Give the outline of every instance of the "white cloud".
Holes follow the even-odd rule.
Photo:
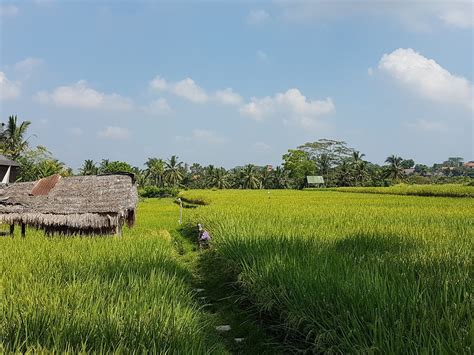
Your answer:
[[[214,98],[219,102],[226,105],[240,105],[243,101],[242,97],[237,93],[232,90],[231,88],[229,88],[222,90],[218,90],[215,94]]]
[[[473,85],[467,79],[454,75],[439,65],[436,61],[425,57],[411,49],[404,49],[400,48],[389,54],[384,54],[379,62],[378,69],[390,76],[404,87],[420,96],[435,102],[442,103],[448,103],[458,105],[472,109],[474,97],[473,94]]]
[[[263,10],[264,9],[260,9],[258,10],[251,10],[247,16],[246,19],[247,23],[253,25],[261,25],[266,22],[270,19],[270,16],[267,11]]]
[[[440,7],[439,8],[436,13],[439,18],[447,25],[458,28],[467,29],[474,26],[473,4],[469,1],[464,2],[462,1],[455,2],[453,1],[451,5],[449,2],[436,4]]]
[[[184,98],[192,102],[197,103],[203,103],[208,100],[208,96],[206,92],[200,87],[190,78],[185,79],[180,81],[173,84],[171,88],[171,92],[176,95]]]
[[[167,89],[168,87],[168,85],[165,79],[161,78],[158,74],[150,83],[150,86],[151,88],[156,90],[163,91]]]
[[[104,130],[99,132],[98,135],[101,138],[109,139],[114,140],[125,140],[129,138],[130,137],[130,133],[128,129],[122,127],[114,126],[109,126],[104,129]]]
[[[209,97],[205,90],[200,87],[190,78],[186,78],[180,81],[176,82],[172,82],[168,83],[166,80],[159,76],[156,76],[150,83],[150,87],[155,90],[160,91],[168,91],[175,95],[183,98],[194,103],[204,103],[208,101]]]
[[[150,103],[147,107],[144,108],[145,112],[146,112],[153,115],[164,115],[172,113],[172,110],[167,101],[165,98],[158,98]]]
[[[298,89],[294,88],[288,90],[284,93],[278,93],[272,97],[268,96],[263,98],[252,98],[251,101],[240,108],[240,114],[250,117],[258,121],[262,120],[267,117],[277,116],[282,118],[286,121],[292,121],[304,127],[310,127],[315,124],[319,117],[331,113],[336,109],[331,97],[324,100],[308,100]]]
[[[169,82],[160,76],[158,74],[150,83],[150,88],[160,92],[168,92],[174,95],[185,99],[191,102],[200,104],[212,101],[227,105],[240,105],[243,101],[242,97],[231,88],[229,88],[218,90],[213,94],[208,94],[208,92],[197,84],[192,78],[186,78],[180,81],[174,82]]]
[[[89,87],[85,80],[81,80],[76,83],[69,86],[62,86],[57,88],[51,92],[43,91],[38,92],[34,97],[36,101],[42,104],[52,104],[61,107],[68,107],[84,109],[99,109],[125,111],[133,108],[133,102],[129,99],[114,93],[112,94],[105,94]]]
[[[28,57],[28,58],[16,63],[14,66],[14,70],[25,77],[29,77],[32,73],[33,71],[45,63],[44,62],[43,60],[39,58]]]
[[[257,58],[262,61],[264,62],[268,60],[268,56],[267,53],[261,50],[258,50],[257,53]]]
[[[8,80],[8,79],[5,74],[5,73],[0,71],[0,100],[12,100],[18,98],[20,95],[21,90],[20,87],[20,83]]]
[[[369,76],[373,76],[374,72],[373,68],[369,67],[367,71]]]
[[[13,17],[17,15],[19,11],[18,7],[13,5],[0,5],[0,17]]]
[[[474,21],[472,0],[442,1],[420,1],[404,0],[394,1],[390,0],[338,1],[316,1],[312,0],[300,1],[284,1],[279,2],[281,12],[279,17],[285,21],[296,23],[325,23],[329,21],[355,17],[362,18],[371,17],[388,19],[395,21],[408,30],[421,31],[428,31],[440,25],[465,29],[473,27]]]

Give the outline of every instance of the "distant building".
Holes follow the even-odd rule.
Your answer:
[[[320,187],[324,185],[324,178],[321,176],[307,176],[307,185],[311,187]]]
[[[17,177],[19,168],[19,164],[11,160],[10,160],[3,155],[0,155],[0,180],[2,184],[6,184],[10,183],[15,182]]]
[[[413,168],[409,168],[407,169],[403,169],[403,173],[406,175],[411,175],[415,173],[415,169]]]
[[[471,161],[464,163],[463,166],[468,169],[474,169],[474,161]]]
[[[274,171],[273,170],[273,166],[271,165],[267,165],[266,168],[268,172]]]

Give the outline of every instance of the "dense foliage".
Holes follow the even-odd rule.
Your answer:
[[[183,162],[175,155],[166,160],[154,157],[148,159],[145,163],[145,169],[132,166],[127,162],[104,159],[99,163],[86,159],[78,171],[79,175],[92,175],[119,172],[133,172],[140,187],[150,186],[160,188],[211,189],[301,189],[307,186],[306,177],[313,175],[323,176],[326,187],[357,186],[388,186],[401,182],[419,184],[454,183],[460,179],[464,182],[470,182],[474,176],[474,169],[463,166],[463,158],[453,157],[440,164],[436,164],[431,168],[422,164],[417,164],[411,159],[406,159],[393,155],[389,156],[382,166],[364,160],[365,155],[350,147],[343,141],[320,139],[314,142],[309,142],[295,149],[290,149],[282,157],[282,166],[257,166],[249,164],[228,169],[211,165],[205,166],[195,163],[189,165]],[[28,145],[27,131],[30,125],[30,121],[18,122],[17,116],[10,116],[7,124],[0,126],[0,153],[19,162],[20,166],[19,181],[35,180],[52,174],[71,175],[72,170],[53,157],[47,149],[41,146],[33,149]]]
[[[213,234],[215,259],[226,260],[236,270],[242,295],[247,303],[252,304],[255,312],[263,315],[285,334],[287,341],[293,340],[294,350],[318,353],[472,353],[473,296],[472,291],[472,278],[474,241],[473,200],[469,198],[441,198],[342,193],[331,191],[185,191],[179,195],[191,201],[204,201],[210,205],[187,211],[185,216],[190,223],[202,222]]]

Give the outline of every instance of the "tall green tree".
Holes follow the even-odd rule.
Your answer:
[[[163,186],[164,182],[165,170],[165,162],[161,159],[153,158],[149,158],[145,164],[147,167],[148,175],[154,186],[164,187]]]
[[[213,188],[224,189],[229,188],[230,185],[229,180],[229,175],[225,169],[221,167],[222,168],[214,168],[211,173],[208,177],[208,186]]]
[[[385,161],[388,165],[388,176],[392,178],[393,180],[397,180],[401,177],[403,170],[402,164],[403,160],[400,156],[392,155],[388,157]]]
[[[182,167],[183,163],[179,161],[177,156],[173,155],[165,164],[165,169],[164,176],[167,183],[172,186],[175,187],[180,183],[183,178],[184,174],[183,175]]]
[[[7,124],[3,131],[1,135],[1,149],[4,155],[9,157],[14,160],[18,159],[28,148],[28,138],[25,137],[28,129],[31,123],[30,121],[24,121],[19,124],[17,116],[9,116]]]
[[[79,170],[80,174],[83,175],[97,175],[98,173],[98,168],[92,159],[88,159],[86,160],[85,160],[82,166]]]
[[[289,176],[292,180],[293,184],[293,187],[301,189],[306,185],[306,177],[309,176],[314,175],[316,171],[316,167],[315,163],[311,158],[309,153],[305,151],[301,150],[288,150],[288,153],[282,156],[284,162],[283,165],[285,170],[288,171]]]
[[[358,151],[354,151],[352,155],[352,167],[354,175],[354,181],[356,185],[362,185],[365,178],[366,178],[367,172],[367,162],[362,159],[366,156]]]
[[[261,188],[261,184],[258,172],[255,166],[251,164],[247,164],[249,165],[244,166],[241,172],[242,188],[247,189],[257,189]]]

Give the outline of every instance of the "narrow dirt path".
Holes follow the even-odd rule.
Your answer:
[[[219,259],[212,250],[200,251],[192,241],[193,237],[183,229],[177,229],[172,232],[181,259],[193,273],[192,287],[195,294],[196,300],[215,322],[216,332],[229,352],[235,354],[276,354],[283,353],[277,341],[264,331],[255,316],[241,306],[233,278],[233,274],[224,261]]]

